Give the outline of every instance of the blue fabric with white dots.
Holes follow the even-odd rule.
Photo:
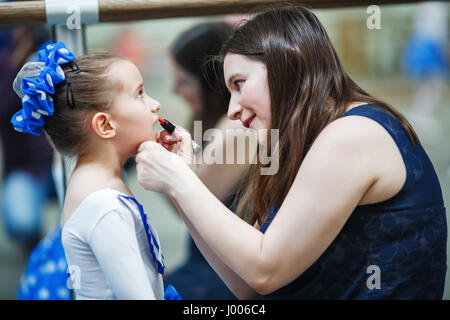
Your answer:
[[[447,267],[447,230],[446,213],[439,181],[431,162],[421,144],[412,145],[399,121],[391,114],[376,106],[367,104],[349,110],[344,116],[362,116],[370,118],[383,126],[392,137],[399,149],[406,168],[407,176],[403,188],[392,198],[376,204],[357,206],[335,239],[325,251],[303,274],[286,286],[261,298],[269,299],[442,299]],[[279,208],[272,206],[267,219],[261,224],[260,231],[265,232],[276,215]],[[330,158],[330,166],[334,162]]]
[[[69,280],[69,273],[66,273],[68,267],[61,239],[61,227],[58,227],[43,239],[39,243],[33,250],[30,256],[24,273],[21,279],[17,296],[19,300],[71,300],[71,293],[68,286]]]

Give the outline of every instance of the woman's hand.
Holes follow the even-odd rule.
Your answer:
[[[159,134],[159,135],[156,140],[159,143],[170,152],[173,152],[173,149],[177,146],[177,142],[168,131],[164,129]]]
[[[192,140],[190,135],[188,131],[181,127],[177,126],[174,131],[175,139],[173,137],[168,131],[164,130],[161,131],[156,141],[161,144],[164,148],[171,152],[176,154],[185,159],[188,164],[191,164],[192,154],[192,146],[191,142]]]
[[[185,183],[184,178],[192,173],[187,165],[192,158],[192,150],[190,134],[184,129],[177,127],[174,132],[177,140],[171,142],[164,138],[169,132],[162,133],[156,142],[152,141],[146,141],[139,146],[136,158],[137,178],[139,183],[147,190],[169,194],[173,191],[175,186]],[[161,146],[164,139],[167,142],[165,148]]]

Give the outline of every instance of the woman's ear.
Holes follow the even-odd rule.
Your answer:
[[[116,133],[116,127],[109,114],[104,112],[98,112],[93,115],[93,116],[91,120],[91,125],[92,129],[96,135],[97,134],[100,138],[106,139],[109,139],[115,137]]]

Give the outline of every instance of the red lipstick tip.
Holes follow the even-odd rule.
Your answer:
[[[165,120],[161,118],[158,119],[161,125],[162,124],[166,121]]]

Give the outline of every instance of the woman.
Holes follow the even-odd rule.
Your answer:
[[[139,148],[137,158],[138,179],[144,188],[168,194],[177,207],[203,254],[232,291],[241,299],[252,298],[257,293],[277,299],[441,299],[445,280],[447,227],[441,189],[434,169],[411,126],[401,114],[385,103],[371,96],[354,83],[345,72],[323,26],[311,11],[301,6],[284,6],[259,14],[236,31],[222,50],[225,81],[231,93],[228,115],[232,119],[240,119],[245,126],[259,132],[263,129],[279,129],[279,142],[270,140],[263,134],[258,135],[260,145],[278,144],[280,171],[273,175],[260,175],[262,164],[254,165],[237,210],[247,219],[247,224],[223,206],[203,185],[182,158],[169,152],[156,142],[145,142]],[[189,153],[190,136],[181,130],[177,130],[183,142],[168,149],[184,155]]]
[[[175,80],[173,92],[183,98],[192,110],[192,125],[189,131],[194,135],[194,121],[201,121],[202,131],[214,128],[224,133],[228,129],[239,128],[240,122],[227,119],[227,110],[229,98],[229,94],[214,82],[214,65],[205,63],[209,56],[217,55],[224,41],[231,35],[232,27],[224,22],[206,22],[195,25],[182,33],[176,38],[171,47],[170,54],[172,68]],[[233,295],[203,257],[191,237],[188,241],[188,256],[185,262],[176,270],[165,278],[166,282],[174,285],[184,299],[234,299]],[[195,172],[208,189],[229,208],[233,210],[232,204],[234,199],[236,186],[248,166],[244,165],[222,164],[208,165],[204,163],[195,167]],[[208,144],[204,143],[202,148],[209,147],[223,148],[227,144],[225,139],[216,139]],[[170,139],[166,142],[170,142],[171,136],[164,136]],[[219,180],[220,184],[215,183]]]

